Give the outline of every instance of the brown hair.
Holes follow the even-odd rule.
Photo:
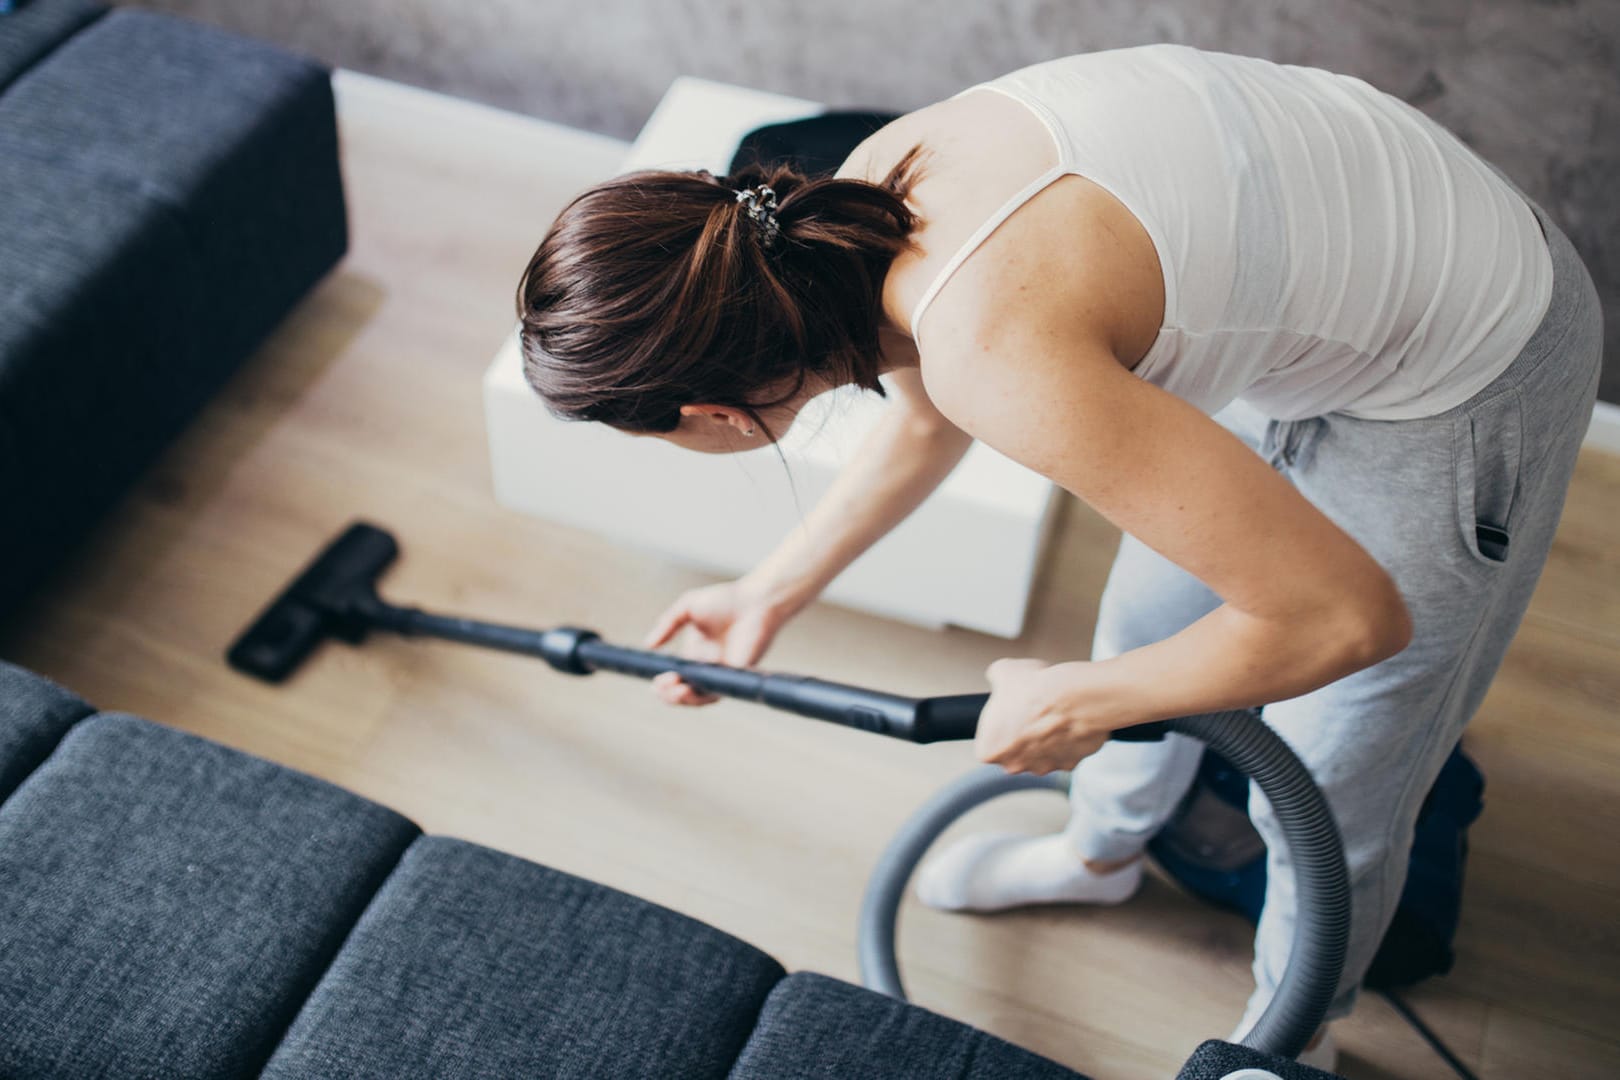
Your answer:
[[[881,287],[892,259],[908,247],[918,219],[904,202],[916,180],[922,147],[918,144],[879,182],[806,176],[786,165],[752,166],[724,179],[707,172],[638,171],[615,178],[579,194],[559,215],[523,273],[517,296],[526,378],[555,415],[567,419],[600,421],[629,432],[666,433],[678,427],[682,404],[719,404],[741,409],[774,441],[757,411],[792,400],[813,374],[837,386],[852,383],[879,393]],[[765,183],[776,193],[778,233],[772,241],[735,194]]]

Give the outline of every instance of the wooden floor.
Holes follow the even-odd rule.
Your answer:
[[[522,263],[569,189],[559,175],[614,160],[617,146],[585,143],[566,161],[528,125],[346,77],[339,84],[354,250],[220,397],[0,640],[0,655],[47,673],[105,708],[135,711],[322,776],[401,810],[422,824],[600,880],[707,920],[768,950],[789,965],[854,978],[853,928],[865,874],[890,833],[929,792],[970,764],[963,746],[915,748],[731,704],[689,712],[659,707],[639,681],[564,678],[533,662],[447,645],[378,639],[359,650],[332,645],[282,689],[253,684],[224,668],[222,648],[301,563],[353,516],[389,524],[406,551],[385,585],[394,598],[528,624],[578,623],[630,640],[696,575],[583,534],[506,512],[492,502],[481,424],[480,373],[511,324],[510,297]],[[1459,960],[1454,973],[1412,992],[1411,1001],[1485,1078],[1620,1077],[1620,544],[1620,458],[1583,457],[1555,551],[1529,616],[1469,739],[1489,779],[1487,812],[1475,829]],[[915,999],[1107,1080],[1162,1079],[1203,1038],[1228,1032],[1248,991],[1248,928],[1155,881],[1123,908],[953,918],[908,905],[901,948]],[[1025,639],[1011,644],[966,632],[926,632],[823,606],[809,611],[780,641],[770,665],[922,694],[974,690],[986,662],[1001,655],[1081,656],[1115,536],[1081,505],[1065,505]],[[1359,1078],[1436,1078],[1444,1068],[1382,1001],[1370,998],[1338,1031],[1345,1074]],[[974,818],[1048,829],[1063,819],[1061,799],[1030,794]]]

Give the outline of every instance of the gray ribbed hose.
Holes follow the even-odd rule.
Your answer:
[[[1322,1021],[1336,991],[1345,956],[1350,914],[1348,877],[1339,832],[1323,796],[1297,756],[1253,711],[1237,711],[1169,720],[1167,729],[1199,739],[1252,779],[1272,804],[1293,866],[1298,911],[1289,962],[1271,1003],[1242,1039],[1243,1045],[1289,1058],[1296,1057]],[[895,937],[899,905],[917,865],[938,836],[959,817],[988,800],[1019,791],[1067,788],[1068,776],[1009,775],[993,765],[973,771],[940,791],[904,824],[877,861],[862,904],[857,942],[862,981],[870,988],[899,999],[905,998],[896,960]]]

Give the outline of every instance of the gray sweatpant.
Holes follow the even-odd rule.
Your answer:
[[[1330,1017],[1347,1015],[1403,887],[1416,815],[1443,762],[1481,702],[1526,609],[1554,536],[1576,456],[1593,407],[1601,361],[1602,317],[1594,285],[1566,236],[1536,207],[1555,265],[1553,293],[1545,318],[1512,366],[1472,399],[1437,416],[1398,421],[1367,421],[1336,414],[1289,422],[1270,421],[1240,404],[1217,416],[1375,557],[1392,576],[1414,619],[1414,640],[1401,654],[1304,696],[1265,707],[1264,718],[1292,746],[1322,786],[1343,834],[1352,888],[1352,925],[1346,968]],[[1085,857],[1107,861],[1136,854],[1165,822],[1191,783],[1203,747],[1190,739],[1172,735],[1162,743],[1109,743],[1072,773],[1070,840]],[[1103,658],[1165,638],[1212,610],[1220,601],[1205,585],[1132,538],[1124,538],[1101,601],[1092,657]],[[1268,892],[1256,935],[1251,1020],[1270,999],[1287,960],[1295,916],[1293,877],[1270,807],[1256,790],[1248,809],[1268,847]]]

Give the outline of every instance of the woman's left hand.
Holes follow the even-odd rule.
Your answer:
[[[1086,674],[1093,665],[1082,661],[1051,665],[1039,660],[1006,658],[995,661],[985,671],[992,691],[980,717],[975,743],[975,754],[983,761],[1001,766],[1009,772],[1042,774],[1069,769],[1104,745],[1111,729],[1085,694]]]

